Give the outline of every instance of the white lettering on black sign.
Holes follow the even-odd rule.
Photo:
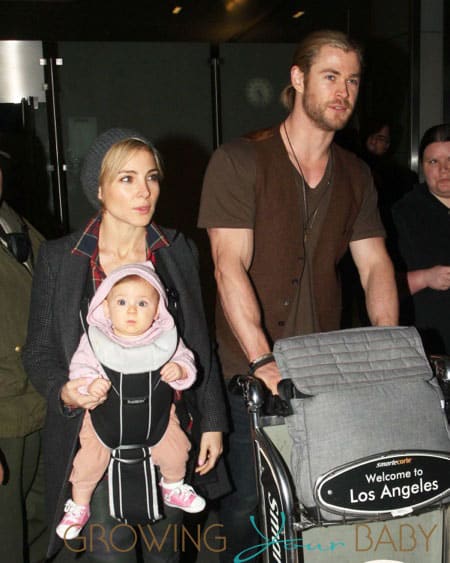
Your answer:
[[[321,506],[346,512],[351,511],[364,513],[397,511],[410,507],[430,504],[438,498],[450,493],[450,454],[410,452],[406,454],[393,454],[381,457],[377,456],[350,464],[340,470],[335,470],[323,478],[318,485],[316,495]]]

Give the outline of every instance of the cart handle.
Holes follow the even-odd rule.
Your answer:
[[[238,375],[233,376],[228,385],[229,392],[235,395],[242,395],[248,407],[255,409],[260,409],[265,416],[280,416],[284,417],[294,414],[289,400],[295,398],[309,398],[311,395],[304,394],[296,388],[291,379],[284,379],[279,382],[278,387],[278,395],[273,395],[269,389],[262,380],[252,375]]]

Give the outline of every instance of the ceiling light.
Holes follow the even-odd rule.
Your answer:
[[[302,16],[306,12],[302,11],[299,11],[295,12],[292,16],[292,18],[296,19]]]
[[[225,0],[225,7],[226,11],[230,12],[232,11],[240,5],[241,5],[245,4],[246,0]]]
[[[184,8],[180,5],[176,4],[173,8],[172,10],[172,14],[174,15],[178,15],[182,10]]]

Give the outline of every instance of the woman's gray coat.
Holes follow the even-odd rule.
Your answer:
[[[42,244],[37,262],[32,291],[28,336],[23,355],[25,368],[36,389],[47,398],[48,408],[44,432],[44,443],[49,523],[54,531],[63,511],[63,506],[70,494],[68,479],[71,469],[73,456],[78,446],[78,434],[82,419],[81,410],[74,411],[71,416],[63,413],[60,397],[61,387],[67,382],[69,365],[81,337],[80,307],[89,270],[89,258],[71,253],[82,232]],[[171,282],[178,295],[184,323],[183,340],[196,356],[199,382],[195,389],[185,392],[189,404],[200,413],[199,431],[227,431],[226,409],[223,397],[221,380],[216,359],[210,341],[202,302],[195,247],[182,235],[173,231],[161,229],[171,245],[155,251],[156,269],[160,269]],[[228,491],[228,484],[219,479],[216,483],[206,485],[212,499]],[[53,533],[48,555],[52,555],[58,547],[57,538]]]

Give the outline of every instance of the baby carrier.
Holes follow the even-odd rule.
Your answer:
[[[161,381],[159,370],[145,373],[129,374],[119,373],[102,365],[112,384],[106,401],[91,412],[91,419],[98,437],[107,447],[111,448],[111,459],[108,471],[109,503],[111,516],[123,522],[134,524],[157,521],[161,516],[157,474],[151,456],[150,448],[162,438],[168,424],[173,392],[169,385]]]
[[[102,360],[102,367],[111,382],[111,387],[106,401],[90,412],[93,425],[98,437],[104,445],[111,449],[111,459],[108,470],[109,508],[111,516],[119,521],[133,525],[155,522],[163,517],[156,469],[151,459],[151,447],[158,443],[167,428],[173,399],[173,389],[161,379],[160,369],[138,373],[123,373],[105,365]],[[89,302],[93,294],[92,279],[87,279],[82,309],[80,314],[82,326],[92,348],[92,342],[89,336],[86,320]],[[178,321],[177,306],[178,295],[174,289],[167,290],[168,309],[174,318]]]

